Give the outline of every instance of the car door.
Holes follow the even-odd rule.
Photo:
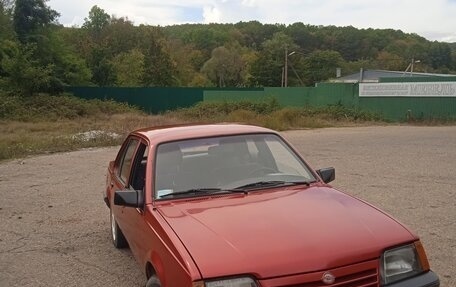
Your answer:
[[[144,210],[144,205],[137,208],[123,207],[122,212],[122,216],[125,220],[125,230],[124,234],[127,239],[131,250],[135,255],[136,258],[141,258],[141,255],[144,251],[144,244],[147,237],[145,235],[148,228],[145,221]],[[145,180],[147,171],[148,173],[147,158],[148,149],[146,142],[140,142],[137,148],[135,157],[134,158],[129,179],[129,183],[127,189],[134,190],[139,190],[143,191],[142,195],[145,196],[146,192]],[[143,198],[143,202],[145,202],[145,198]]]
[[[117,179],[115,182],[113,192],[120,190],[142,190],[145,195],[145,180],[147,169],[147,162],[148,146],[146,142],[140,139],[132,137],[127,144],[124,150],[117,173]],[[143,242],[145,237],[144,232],[147,227],[145,223],[144,214],[144,206],[136,208],[120,206],[115,206],[116,212],[117,222],[125,237],[126,238],[133,253],[140,254],[144,244]]]
[[[123,207],[114,205],[113,200],[115,191],[124,190],[128,188],[128,184],[132,165],[139,142],[138,138],[131,137],[126,140],[115,162],[113,174],[111,178],[110,191],[109,189],[110,199],[110,205],[111,211],[114,215],[117,222],[122,231],[124,231],[125,221],[123,214]]]

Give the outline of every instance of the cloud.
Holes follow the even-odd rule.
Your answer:
[[[220,11],[217,7],[213,6],[205,6],[203,10],[203,22],[206,23],[214,23],[221,22],[221,15]]]
[[[76,2],[63,0],[51,0],[47,3],[54,9],[61,13],[60,22],[65,25],[81,24],[93,5],[97,5],[109,14],[119,17],[127,17],[137,24],[165,25],[187,23],[235,23],[241,21],[257,20],[263,23],[273,23],[290,24],[296,22],[302,22],[306,24],[317,25],[353,26],[359,28],[383,28],[398,29],[408,33],[415,33],[432,40],[455,41],[456,13],[456,0],[392,0],[376,1],[354,0],[202,0],[169,0],[165,1],[151,0],[100,0],[96,1],[80,0]]]

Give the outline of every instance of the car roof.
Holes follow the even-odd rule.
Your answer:
[[[220,124],[191,124],[167,126],[150,127],[134,131],[130,134],[135,134],[140,135],[149,139],[150,144],[180,140],[192,138],[196,138],[231,135],[258,133],[276,133],[275,131],[265,128],[256,126],[239,124],[222,123]]]

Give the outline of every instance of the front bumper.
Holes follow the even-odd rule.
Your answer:
[[[440,282],[438,277],[434,272],[430,271],[428,271],[428,272],[412,278],[392,284],[388,285],[385,286],[389,287],[438,287],[440,286]]]

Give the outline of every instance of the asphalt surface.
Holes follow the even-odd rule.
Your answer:
[[[111,245],[109,226],[109,212],[102,199],[107,163],[115,157],[118,147],[114,147],[48,155],[0,163],[0,286],[144,286],[145,278],[129,250],[117,250]],[[336,180],[332,186],[366,200],[389,213],[420,235],[426,249],[432,268],[440,276],[441,286],[456,287],[456,127],[426,127],[388,126],[378,127],[336,128],[283,132],[284,137],[288,138],[314,168],[334,166],[336,170]]]

